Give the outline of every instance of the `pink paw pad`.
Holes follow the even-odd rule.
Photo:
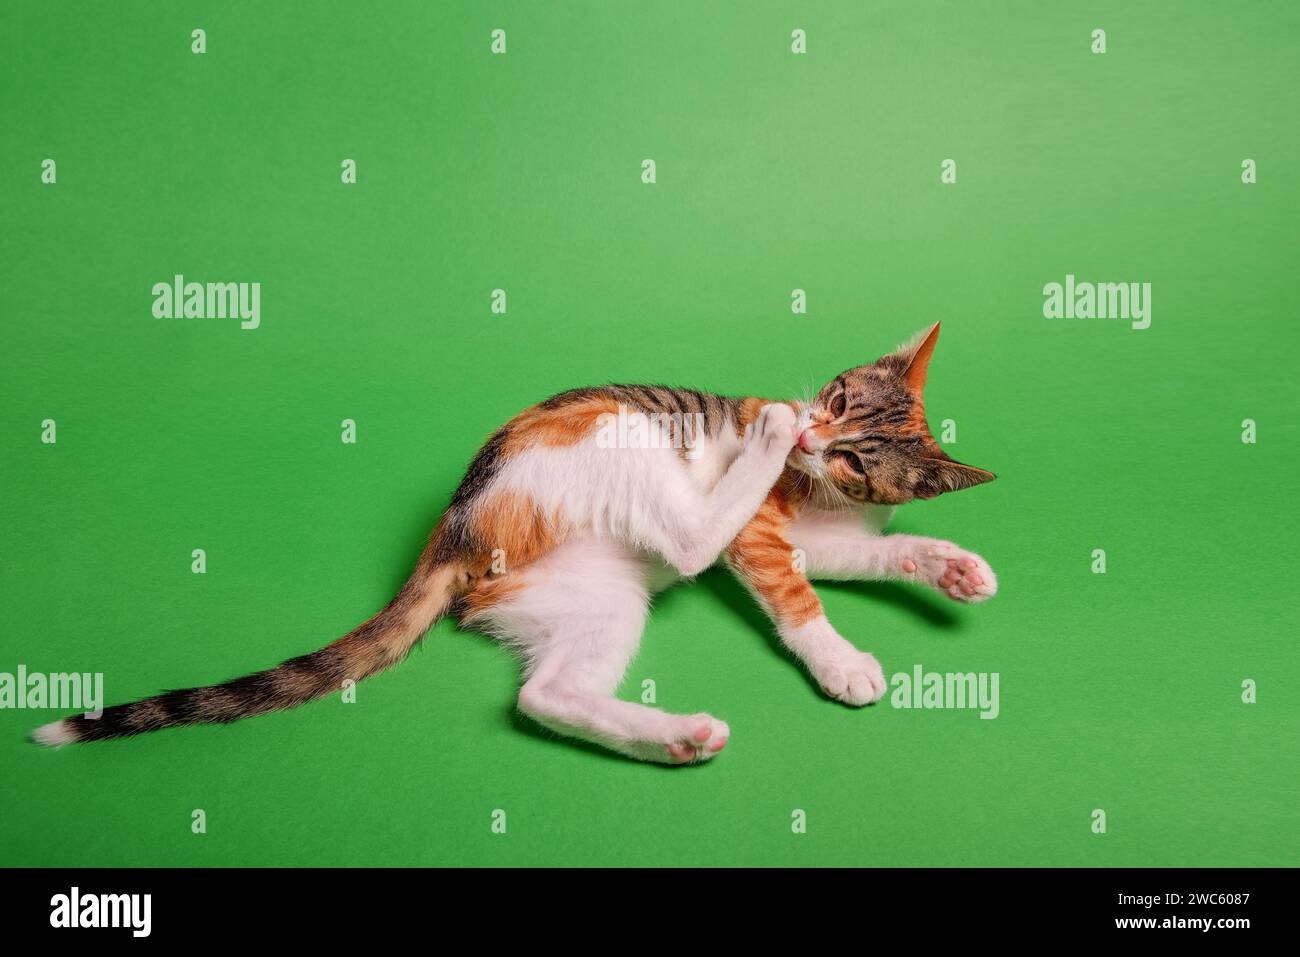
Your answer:
[[[695,749],[688,745],[679,743],[675,743],[667,746],[667,753],[674,762],[679,763],[684,763],[691,760],[695,757]]]
[[[901,563],[901,567],[904,572],[910,574],[916,572],[917,566],[915,562],[910,558],[904,558]]]
[[[711,746],[710,750],[715,753],[721,751],[726,746],[728,739],[726,738],[720,739]]]
[[[711,735],[711,729],[709,725],[702,725],[694,731],[692,736],[695,741],[702,743],[708,740]]]

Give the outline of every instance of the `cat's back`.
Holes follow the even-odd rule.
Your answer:
[[[515,454],[531,449],[556,449],[587,445],[599,451],[673,450],[685,463],[704,463],[715,452],[737,450],[746,401],[703,391],[662,385],[611,384],[564,391],[522,411],[503,426],[492,440],[499,444],[501,455]]]

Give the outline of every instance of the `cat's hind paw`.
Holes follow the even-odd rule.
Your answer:
[[[683,726],[681,735],[668,743],[664,748],[667,763],[684,764],[710,760],[724,748],[730,736],[729,726],[724,722],[702,713],[682,719]]]
[[[967,603],[978,603],[994,596],[997,591],[997,577],[986,561],[977,554],[966,551],[953,543],[942,541],[928,541],[913,548],[905,549],[899,559],[899,567],[904,577],[926,583],[956,601]]]

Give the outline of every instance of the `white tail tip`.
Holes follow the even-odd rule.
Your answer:
[[[59,720],[35,729],[31,734],[32,740],[40,744],[51,747],[56,747],[73,742],[77,739],[64,720]]]

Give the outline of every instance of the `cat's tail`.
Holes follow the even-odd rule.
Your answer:
[[[435,561],[435,545],[431,541],[410,579],[384,610],[320,651],[286,661],[277,667],[213,686],[171,691],[133,703],[108,707],[98,719],[80,715],[47,724],[31,732],[34,741],[49,746],[122,737],[173,727],[205,723],[223,723],[293,707],[341,690],[345,681],[358,681],[403,660],[427,630],[443,615],[466,581],[466,569],[459,561]]]

